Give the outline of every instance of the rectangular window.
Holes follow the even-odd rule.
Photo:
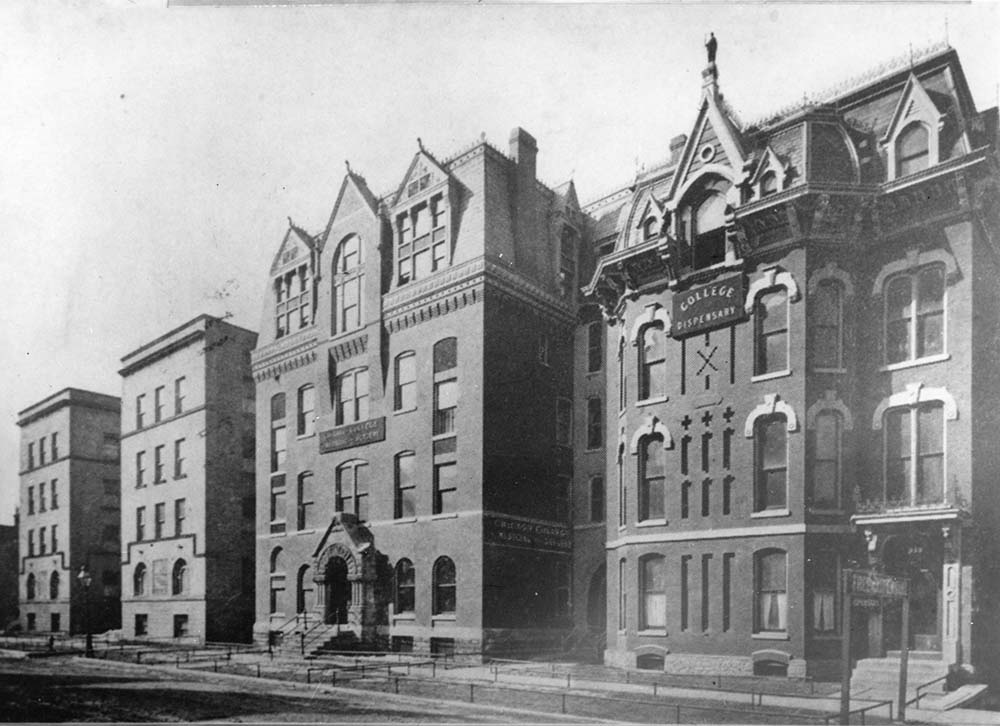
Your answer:
[[[27,630],[30,632],[34,632],[36,629],[36,613],[27,613]]]
[[[287,448],[286,433],[286,426],[278,426],[271,429],[271,471],[276,472],[282,470],[285,464]]]
[[[57,524],[53,524],[51,527],[51,549],[53,553],[58,552],[58,543]]]
[[[368,471],[368,465],[360,461],[343,465],[337,470],[336,479],[336,511],[351,513],[357,516],[359,520],[364,521],[368,520],[368,496],[369,492]]]
[[[46,502],[46,483],[42,481],[39,485],[39,500],[38,504],[40,513],[47,511]]]
[[[47,528],[43,526],[39,528],[39,539],[38,537],[39,554],[42,555],[46,554],[47,536]]]
[[[624,476],[624,464],[621,449],[618,456],[617,465],[618,497],[619,509],[619,527],[625,527],[627,523],[627,491]]]
[[[701,582],[701,630],[706,633],[709,629],[710,619],[710,569],[712,554],[703,554],[702,559]]]
[[[35,549],[34,530],[28,530],[28,556],[35,556]]]
[[[136,637],[148,635],[148,614],[135,614],[134,619],[134,633]]]
[[[398,454],[395,460],[395,493],[394,518],[407,518],[416,516],[416,498],[414,474],[414,467],[415,457],[413,453]]]
[[[51,435],[51,453],[53,461],[57,460],[59,456],[58,447],[58,433],[54,431]]]
[[[626,573],[626,560],[622,558],[619,562],[618,575],[618,631],[625,631],[627,627],[627,596]]]
[[[787,505],[787,461],[786,420],[783,415],[760,417],[755,424],[755,458],[756,462],[755,483],[755,512],[770,509],[784,509]]]
[[[177,499],[174,503],[174,536],[179,536],[183,533],[184,525],[184,521],[186,517],[186,499]]]
[[[339,426],[365,420],[368,418],[368,400],[369,396],[368,369],[364,368],[346,372],[339,376],[336,381],[335,397],[336,401],[335,412],[335,424]]]
[[[160,539],[164,536],[165,514],[165,503],[155,503],[154,513],[155,511],[154,532],[154,539]]]
[[[136,429],[140,429],[143,428],[144,422],[144,413],[143,409],[145,394],[141,394],[136,397],[135,409],[136,415]]]
[[[943,265],[931,265],[914,273],[893,277],[885,286],[885,342],[886,362],[890,364],[944,353],[944,310],[945,270]]]
[[[812,340],[811,348],[814,368],[823,369],[839,369],[843,366],[842,345],[842,285],[839,281],[827,279],[821,281],[811,296],[812,305],[815,312],[811,330]]]
[[[57,632],[61,630],[61,613],[50,613],[50,632]]]
[[[43,438],[38,441],[39,447],[39,460],[40,465],[46,465],[46,440],[47,439]]]
[[[590,522],[597,522],[603,521],[605,517],[605,488],[603,475],[590,478]]]
[[[666,603],[665,560],[660,556],[647,556],[640,561],[640,587],[642,594],[642,607],[640,615],[640,629],[666,629]]]
[[[34,443],[32,442],[28,444],[28,469],[33,469],[35,465],[34,458]]]
[[[399,355],[396,359],[395,370],[394,410],[401,411],[416,408],[416,355],[411,352]]]
[[[722,628],[724,632],[728,632],[731,626],[732,578],[732,570],[735,553],[723,553],[723,560],[722,604]]]
[[[786,631],[787,596],[786,571],[786,554],[782,551],[772,551],[757,555],[756,589],[757,599],[756,607],[757,613],[756,623],[758,632]]]
[[[145,451],[140,451],[136,453],[136,487],[140,488],[145,486]]]
[[[639,521],[664,519],[666,515],[665,510],[665,489],[666,469],[663,438],[658,435],[651,435],[643,438],[640,444],[639,477]]]
[[[54,510],[58,509],[59,505],[58,496],[58,488],[57,490],[58,483],[58,479],[52,479],[50,485],[50,508]]]
[[[164,399],[165,386],[157,386],[154,391],[154,422],[159,422],[163,419]]]
[[[309,436],[315,434],[315,389],[312,385],[299,388],[298,396],[297,436]]]
[[[813,580],[812,605],[812,624],[814,632],[821,634],[835,634],[838,629],[837,604],[837,594],[839,579],[839,559],[837,553],[825,551],[817,553],[810,564],[808,571]]]
[[[456,417],[458,393],[458,380],[453,378],[434,383],[434,400],[433,435],[453,434],[456,430]]]
[[[596,372],[601,370],[603,361],[603,324],[600,322],[589,323],[587,336],[588,348],[588,372]]]
[[[587,404],[587,449],[600,449],[603,445],[603,421],[602,402],[600,398],[589,398]]]
[[[29,485],[28,490],[28,497],[27,502],[28,514],[35,514],[35,506],[34,487]]]
[[[755,325],[755,376],[788,370],[788,315],[787,292],[784,288],[775,288],[759,294],[754,305]]]
[[[313,504],[313,474],[308,472],[300,475],[298,479],[297,488],[297,529],[301,531],[306,529],[312,525],[309,509]]]
[[[681,560],[681,572],[680,576],[681,582],[680,608],[681,608],[680,618],[681,620],[680,624],[681,630],[689,630],[689,587],[690,565],[691,555],[682,555]]]
[[[174,450],[174,478],[180,478],[186,476],[184,469],[184,464],[185,460],[184,455],[184,447],[185,439],[179,439],[175,441]]]
[[[840,413],[828,410],[819,412],[815,418],[813,442],[813,505],[818,508],[835,509],[839,506],[840,476],[841,436]]]
[[[284,475],[271,476],[270,507],[270,532],[273,534],[286,532],[286,481]]]
[[[920,403],[918,407],[890,409],[885,415],[884,436],[885,460],[885,503],[889,506],[909,506],[941,503],[944,498],[944,417],[943,405],[939,402]]]
[[[645,326],[641,332],[642,340],[640,354],[639,385],[639,400],[657,399],[666,395],[666,378],[665,374],[666,366],[665,362],[666,354],[665,336],[662,322]]]
[[[154,484],[162,483],[165,481],[164,472],[164,461],[163,463],[165,445],[157,445],[154,450]]]
[[[434,491],[433,514],[451,513],[457,511],[457,466],[455,462],[434,465]]]
[[[572,403],[570,399],[564,398],[556,398],[555,436],[556,444],[568,447],[572,446]]]
[[[174,415],[178,415],[182,413],[184,409],[185,390],[186,384],[186,378],[182,376],[176,379],[174,383]]]
[[[173,617],[173,638],[180,638],[188,635],[188,615],[184,614],[175,614]]]
[[[146,507],[142,506],[137,508],[136,513],[136,540],[140,542],[145,540],[145,521]]]

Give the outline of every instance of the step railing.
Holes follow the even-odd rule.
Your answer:
[[[946,674],[932,680],[921,684],[916,687],[915,696],[906,702],[907,706],[912,705],[916,708],[920,708],[920,699],[926,695],[926,690],[935,685],[943,681],[947,681],[949,674]]]

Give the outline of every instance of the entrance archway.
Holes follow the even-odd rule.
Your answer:
[[[916,650],[941,651],[941,631],[940,624],[941,602],[941,575],[943,568],[943,554],[940,541],[923,535],[907,534],[890,537],[884,546],[883,558],[886,574],[909,578],[910,584],[910,642],[907,647]],[[901,605],[896,603],[886,603],[883,613],[883,631],[887,651],[900,649]]]
[[[325,571],[325,606],[324,621],[328,624],[348,624],[348,609],[351,603],[351,586],[348,580],[348,567],[346,561],[337,555],[328,559]]]
[[[588,590],[587,601],[587,624],[589,629],[593,631],[602,631],[606,630],[607,604],[606,565],[601,565],[591,578]]]

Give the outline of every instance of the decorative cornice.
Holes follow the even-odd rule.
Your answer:
[[[331,344],[329,350],[331,356],[335,362],[340,362],[361,354],[367,350],[368,336],[367,331],[353,336],[339,340]]]
[[[251,353],[251,366],[253,375],[256,381],[260,382],[268,378],[313,362],[316,358],[317,339],[313,330],[313,337],[301,339],[294,337],[279,341],[264,348],[257,349]]]

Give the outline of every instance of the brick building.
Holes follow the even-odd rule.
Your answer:
[[[714,60],[706,67],[695,127],[671,143],[671,158],[643,173],[628,191],[584,208],[588,216],[615,229],[596,233],[595,243],[614,242],[586,288],[608,315],[606,445],[608,464],[607,572],[609,585],[606,662],[629,667],[715,672],[834,676],[841,646],[840,573],[847,567],[873,568],[911,580],[911,647],[935,673],[959,670],[990,676],[998,646],[997,448],[993,440],[998,408],[998,280],[997,109],[976,110],[955,51],[940,47],[871,74],[868,79],[753,124],[742,124],[724,101]],[[900,605],[868,600],[851,612],[858,679],[900,648]]]
[[[249,640],[253,620],[254,388],[250,373],[250,353],[258,337],[253,332],[208,315],[201,315],[124,356],[121,369],[124,410],[121,425],[121,567],[124,585],[121,608],[123,631],[128,638],[234,641]]]
[[[18,545],[19,513],[15,511],[15,523],[11,525],[0,525],[0,631],[4,631],[18,623],[19,582],[18,575],[19,562],[18,553]]]
[[[348,168],[326,229],[311,235],[291,224],[271,265],[259,347],[252,356],[257,388],[257,636],[298,634],[312,645],[331,641],[437,652],[515,650],[525,643],[557,645],[570,631],[571,572],[570,479],[572,472],[572,366],[579,286],[592,265],[581,242],[583,222],[572,185],[550,189],[535,179],[536,140],[515,128],[507,156],[484,141],[442,162],[420,147],[395,191],[378,197]]]
[[[86,629],[85,596],[77,575],[84,566],[93,577],[89,593],[91,630],[99,633],[120,624],[119,529],[119,446],[120,400],[115,397],[68,387],[19,412],[18,425],[21,429],[19,527],[17,551],[19,557],[17,586],[21,627],[27,632],[82,633]]]

